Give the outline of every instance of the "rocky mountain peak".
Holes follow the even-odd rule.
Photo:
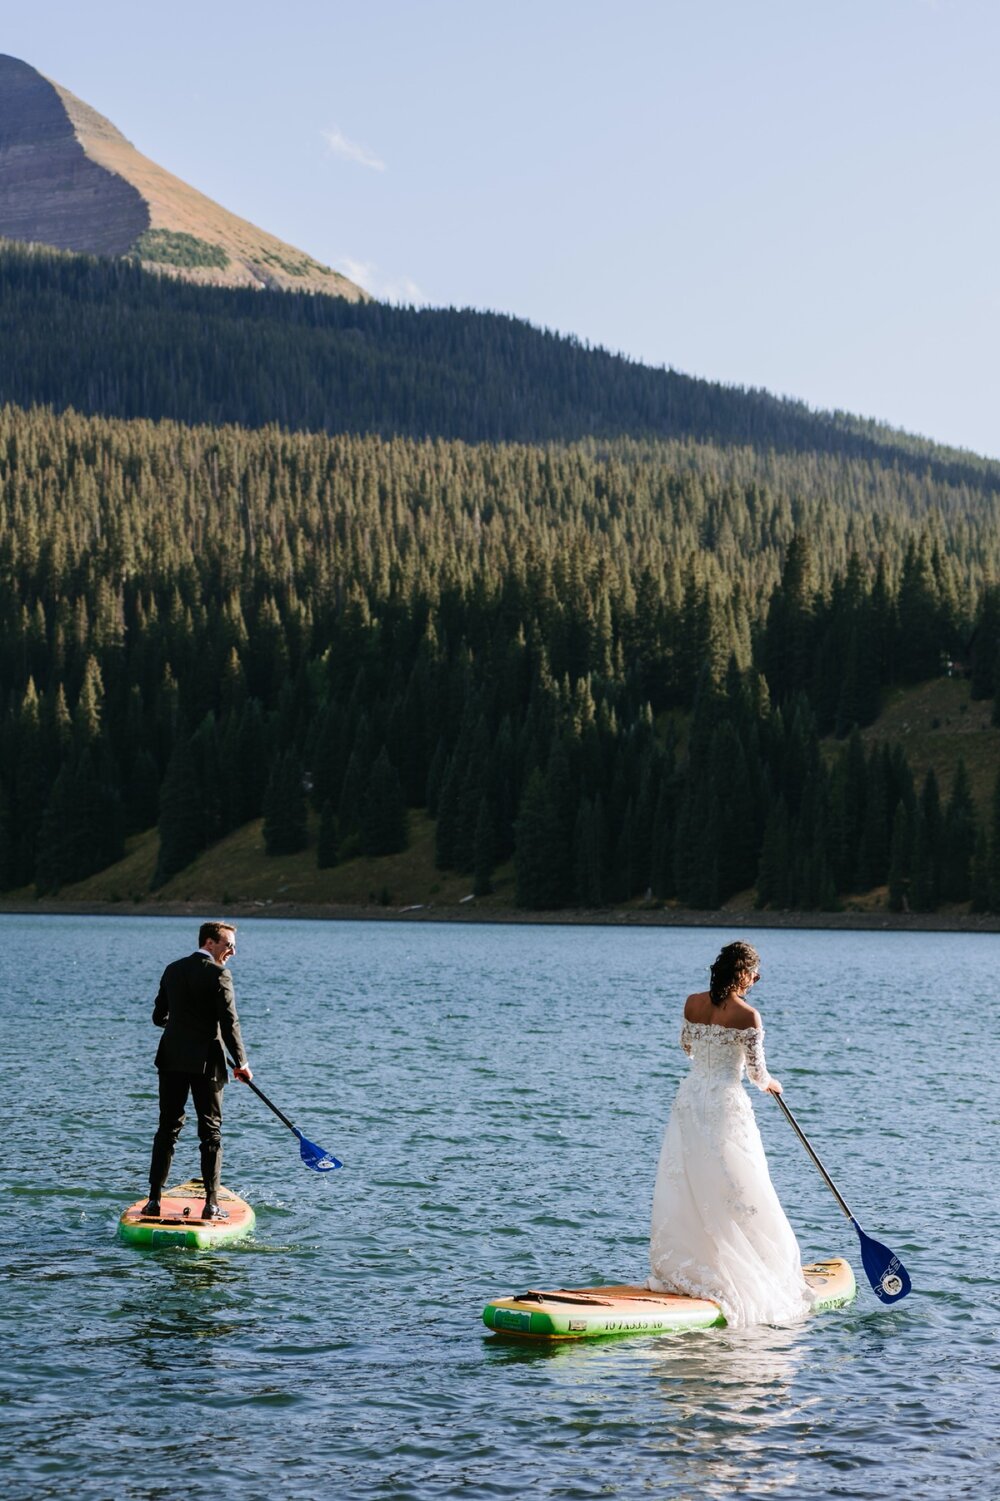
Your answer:
[[[0,53],[0,236],[79,252],[136,258],[152,269],[202,283],[321,291],[360,301],[368,296],[362,289],[332,269],[228,211],[141,154],[113,124],[92,107],[21,60]]]

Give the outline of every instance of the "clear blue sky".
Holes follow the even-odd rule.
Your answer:
[[[166,7],[119,0],[33,0],[4,12],[0,49],[22,57],[108,115],[142,151],[238,213],[364,282],[377,296],[507,311],[653,363],[876,418],[1000,458],[1000,4],[985,0],[510,0],[298,0],[292,4],[175,0]]]

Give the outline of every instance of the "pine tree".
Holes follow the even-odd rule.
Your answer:
[[[263,833],[265,853],[270,856],[295,854],[308,846],[308,810],[302,765],[297,754],[290,750],[280,755],[273,767],[264,796],[264,812]]]
[[[317,868],[322,869],[333,868],[338,862],[338,825],[332,802],[327,798],[322,807],[319,826],[317,848]]]
[[[101,734],[104,696],[104,687],[100,668],[95,656],[91,654],[86,661],[83,680],[73,718],[73,732],[80,749],[95,743]]]
[[[91,751],[85,748],[73,760],[65,762],[56,779],[41,823],[35,881],[38,894],[56,891],[64,885],[84,879],[89,875],[108,866],[121,857],[124,845],[124,812],[118,792],[103,775]]]
[[[437,809],[437,822],[435,830],[435,866],[442,870],[455,869],[457,859],[459,810],[461,790],[459,768],[454,756],[449,761],[442,780]]]
[[[39,700],[34,681],[29,677],[17,717],[16,726],[15,755],[6,760],[6,766],[13,765],[14,771],[9,806],[11,838],[14,850],[14,886],[21,886],[33,880],[38,835],[47,796]]]
[[[976,840],[976,820],[969,779],[964,760],[960,758],[954,773],[944,824],[944,849],[941,884],[942,894],[947,901],[962,902],[968,899],[971,893],[971,869]]]
[[[634,817],[632,801],[628,800],[620,821],[615,848],[611,891],[613,900],[617,902],[628,902],[635,892],[634,843]]]
[[[448,754],[443,737],[439,737],[429,765],[424,801],[429,815],[435,819],[438,815],[439,798],[448,762]]]
[[[155,761],[148,750],[139,750],[132,767],[126,789],[126,829],[129,834],[141,832],[155,825],[158,816],[160,773]]]
[[[318,723],[312,750],[311,762],[313,785],[313,797],[315,805],[321,808],[328,801],[335,810],[340,797],[346,765],[346,753],[344,749],[344,717],[337,705],[328,703]]]
[[[462,761],[464,768],[457,808],[454,861],[457,869],[467,872],[473,871],[475,866],[475,837],[480,807],[489,782],[490,738],[485,716],[481,714],[473,733],[463,739]]]
[[[368,776],[366,767],[357,751],[352,751],[345,771],[337,813],[337,823],[342,842],[351,835],[359,833],[361,810],[367,787]]]
[[[1000,586],[995,585],[985,589],[980,600],[970,656],[970,695],[973,700],[992,698],[1000,688],[996,675],[997,662],[1000,657]]]
[[[844,861],[840,883],[844,890],[856,885],[861,861],[866,825],[867,803],[869,792],[869,771],[860,734],[855,723],[848,743],[844,764],[844,779],[843,834],[845,842]]]
[[[893,824],[888,873],[888,899],[890,911],[909,910],[908,895],[912,853],[912,834],[910,817],[903,803],[899,802],[896,807]]]
[[[652,890],[652,863],[654,836],[655,816],[658,801],[661,757],[659,751],[650,746],[643,754],[638,796],[632,822],[632,864],[633,874],[632,889],[635,894],[645,894]]]
[[[514,848],[514,823],[517,807],[517,760],[514,738],[509,717],[505,715],[492,748],[488,779],[492,812],[494,817],[495,857],[498,864],[510,859]]]
[[[660,781],[660,787],[652,827],[650,883],[655,897],[660,900],[671,897],[674,891],[673,866],[673,842],[676,794],[674,783],[676,774],[669,760]]]
[[[925,534],[918,544],[911,539],[904,559],[898,599],[899,621],[899,667],[905,681],[917,682],[939,673],[946,642],[941,620],[939,589],[934,574],[929,540]]]
[[[815,586],[813,549],[805,535],[797,532],[789,543],[780,585],[773,591],[764,633],[763,649],[765,670],[772,698],[778,703],[803,690],[808,682],[815,642]]]
[[[537,767],[530,775],[522,800],[515,826],[516,846],[515,851],[516,905],[529,910],[551,909],[561,905],[558,868],[561,857],[561,831],[545,776]]]
[[[974,913],[983,913],[990,910],[990,860],[989,841],[985,828],[981,825],[977,828],[972,862],[970,886],[970,910]]]
[[[672,885],[681,903],[688,904],[692,888],[697,878],[697,863],[699,855],[696,839],[702,812],[690,783],[690,777],[685,777],[682,784],[677,817],[673,832],[673,850]]]
[[[988,851],[987,872],[989,911],[1000,912],[1000,771],[998,771],[992,799]]]
[[[238,823],[244,823],[261,815],[271,759],[270,741],[262,704],[257,698],[250,698],[241,713],[236,741],[236,761],[227,774],[238,778]]]
[[[161,788],[158,826],[159,832],[159,852],[151,889],[158,889],[193,860],[205,846],[205,827],[200,778],[188,737],[180,730]]]
[[[779,797],[769,813],[764,836],[756,882],[756,898],[755,905],[759,908],[770,906],[783,909],[789,905],[789,875],[790,859],[788,811],[783,798]]]
[[[372,856],[388,855],[405,849],[407,842],[406,809],[399,777],[383,746],[374,764],[362,802],[360,824],[361,846],[362,853]]]
[[[691,841],[685,886],[678,883],[678,895],[684,904],[696,909],[713,910],[720,905],[722,888],[721,875],[724,856],[724,829],[721,800],[711,789],[706,779],[698,790],[692,803],[688,828]]]
[[[874,746],[869,754],[866,767],[865,814],[858,859],[856,884],[859,891],[866,891],[887,881],[891,827],[887,802],[886,770],[885,759],[880,746]]]
[[[596,908],[603,905],[603,893],[601,863],[602,836],[595,815],[595,807],[586,796],[580,803],[577,816],[574,840],[575,898],[577,905],[587,908]],[[596,817],[600,817],[599,806]]]
[[[15,884],[16,860],[16,847],[12,831],[12,818],[6,784],[0,776],[0,891],[8,890]]]
[[[941,870],[944,854],[944,821],[941,811],[937,780],[931,767],[926,775],[917,812],[913,834],[912,874],[910,904],[917,911],[935,911],[940,898]]]
[[[493,891],[492,876],[495,860],[495,843],[494,822],[488,799],[484,795],[481,799],[476,825],[474,846],[473,893],[477,898],[488,895]]]
[[[204,838],[206,845],[216,842],[224,831],[222,774],[219,745],[214,712],[210,710],[205,716],[191,738],[191,749],[194,757],[201,790],[201,803],[204,820]]]
[[[937,903],[937,890],[935,878],[935,865],[932,833],[921,806],[917,808],[912,834],[911,875],[908,894],[909,909],[918,912],[929,912],[935,910]]]
[[[558,738],[552,748],[546,773],[546,788],[552,822],[552,839],[550,851],[550,878],[552,882],[553,905],[560,907],[572,903],[574,886],[573,843],[578,794],[578,788],[574,780],[567,745]]]

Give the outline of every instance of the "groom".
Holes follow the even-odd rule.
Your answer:
[[[229,1214],[218,1205],[222,1152],[222,1091],[228,1079],[224,1046],[235,1060],[235,1078],[249,1082],[252,1078],[241,1036],[232,979],[225,967],[236,951],[236,929],[234,924],[215,921],[201,924],[198,951],[166,966],[153,1008],[153,1024],[165,1028],[154,1060],[159,1073],[159,1124],[154,1138],[150,1170],[150,1197],[140,1213],[150,1217],[160,1217],[160,1197],[168,1175],[175,1145],[185,1120],[184,1110],[190,1091],[197,1113],[205,1202],[202,1219],[227,1219]]]

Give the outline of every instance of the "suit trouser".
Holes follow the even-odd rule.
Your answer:
[[[150,1170],[151,1190],[155,1198],[166,1184],[176,1143],[185,1122],[185,1105],[190,1091],[197,1114],[201,1161],[201,1173],[207,1201],[216,1202],[220,1183],[222,1155],[221,1127],[222,1123],[222,1096],[224,1085],[212,1076],[160,1069],[159,1074],[159,1124],[154,1138]]]

